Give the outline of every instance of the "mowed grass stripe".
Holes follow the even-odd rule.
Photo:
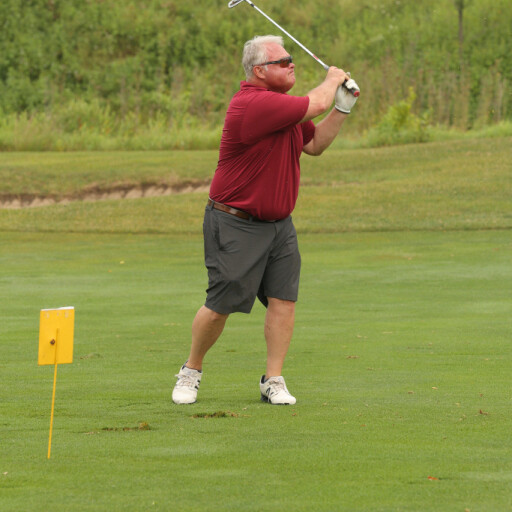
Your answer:
[[[109,511],[141,509],[167,511],[184,502],[189,510],[288,510],[407,511],[500,510],[510,509],[512,468],[510,370],[512,362],[510,339],[512,232],[508,231],[321,234],[302,236],[303,274],[295,334],[285,369],[288,385],[300,401],[293,407],[273,407],[259,403],[258,379],[264,367],[263,308],[257,304],[251,315],[233,315],[222,338],[209,354],[198,404],[176,408],[170,399],[174,375],[188,351],[192,318],[205,293],[206,281],[200,236],[0,233],[0,293],[3,298],[0,327],[2,390],[0,421],[2,425],[2,510]],[[53,368],[37,366],[38,309],[62,305],[76,306],[75,363],[59,367],[51,461],[46,460]],[[278,490],[269,491],[269,471]]]

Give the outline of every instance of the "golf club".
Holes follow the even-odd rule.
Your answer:
[[[326,70],[330,69],[328,65],[327,65],[307,48],[290,34],[282,27],[260,9],[250,0],[231,0],[228,4],[228,8],[232,8],[241,3],[245,1],[254,8],[268,20],[272,23],[280,30],[284,33],[291,39],[322,66]],[[359,97],[359,90],[355,89],[348,89],[355,97]],[[346,88],[345,84],[342,85]]]

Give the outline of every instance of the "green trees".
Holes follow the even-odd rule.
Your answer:
[[[240,61],[242,44],[255,34],[276,33],[275,27],[244,4],[229,11],[226,0],[191,2],[176,0],[3,0],[0,4],[0,115],[35,114],[56,115],[69,105],[72,112],[83,112],[67,116],[68,130],[79,130],[88,104],[94,110],[103,109],[113,120],[113,125],[130,117],[142,125],[164,119],[170,128],[188,125],[212,127],[221,124],[226,104],[243,77]],[[351,126],[358,130],[366,130],[379,123],[390,107],[406,100],[412,87],[416,98],[411,108],[416,116],[429,112],[430,122],[464,129],[512,118],[512,1],[504,0],[303,0],[299,2],[260,0],[256,3],[328,63],[350,70],[363,91]],[[312,59],[285,37],[287,49],[294,55],[298,79],[295,94],[304,94],[322,79],[324,72]]]

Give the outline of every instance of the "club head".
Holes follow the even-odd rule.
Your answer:
[[[233,8],[233,7],[246,0],[231,0],[228,4],[228,8]]]

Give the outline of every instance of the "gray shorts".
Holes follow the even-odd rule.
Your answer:
[[[266,222],[242,219],[227,213],[206,207],[203,228],[204,240],[205,264],[208,270],[208,286],[205,306],[221,315],[236,312],[250,313],[256,297],[267,307],[267,297],[297,302],[301,262],[295,229],[291,217],[273,222]]]

